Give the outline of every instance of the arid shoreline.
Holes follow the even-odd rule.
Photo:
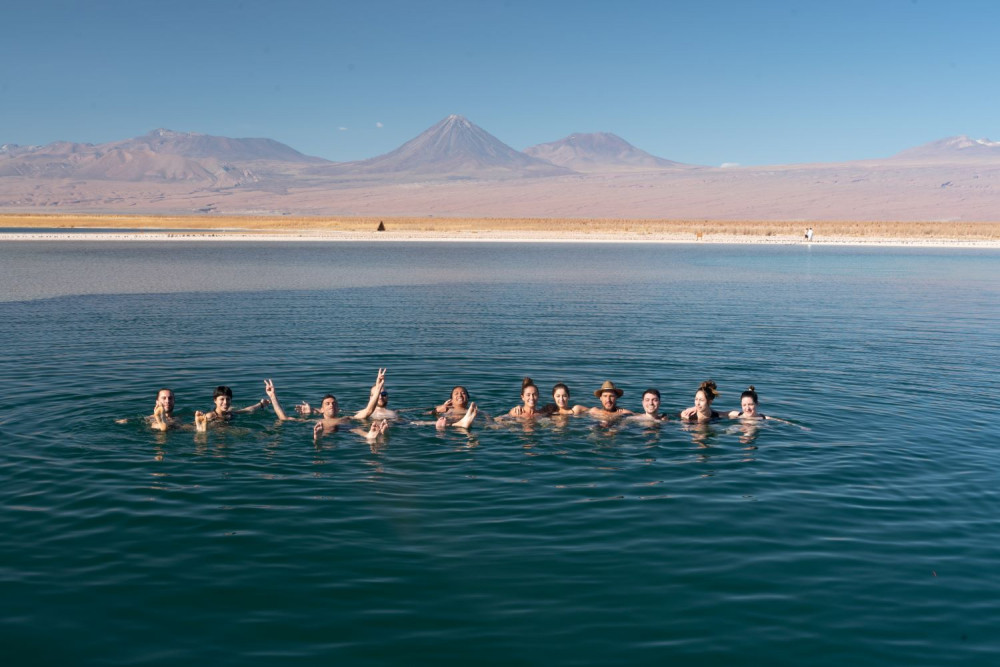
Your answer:
[[[310,241],[338,242],[361,241],[410,241],[561,242],[802,244],[805,227],[813,227],[815,245],[871,245],[1000,248],[1000,222],[965,223],[955,222],[841,222],[577,219],[327,217],[159,216],[0,214],[0,241],[254,241],[265,242]],[[10,228],[27,228],[33,231],[6,232]],[[376,231],[381,223],[386,230]]]

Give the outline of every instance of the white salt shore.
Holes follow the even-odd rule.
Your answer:
[[[193,242],[258,242],[269,243],[292,242],[498,242],[515,243],[638,243],[789,245],[919,247],[934,248],[1000,248],[1000,240],[959,240],[858,237],[835,237],[815,239],[809,244],[797,237],[706,234],[699,240],[688,234],[552,232],[538,232],[470,231],[447,233],[431,231],[421,232],[363,232],[307,231],[299,232],[195,231],[174,232],[161,230],[147,232],[89,231],[52,230],[27,232],[0,232],[0,242]]]

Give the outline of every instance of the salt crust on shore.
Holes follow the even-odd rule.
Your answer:
[[[67,232],[55,230],[46,232],[16,233],[0,233],[0,242],[74,241],[103,242],[304,242],[493,242],[516,243],[624,243],[790,245],[859,246],[917,247],[938,248],[1000,248],[1000,241],[972,241],[929,239],[832,237],[819,239],[807,244],[802,239],[785,236],[713,235],[707,234],[701,239],[692,239],[690,234],[652,234],[553,232],[519,232],[515,234],[488,231],[450,233],[446,235],[436,232],[338,232],[328,231],[306,232],[272,232],[250,233],[243,231],[172,232],[166,231],[136,232]]]

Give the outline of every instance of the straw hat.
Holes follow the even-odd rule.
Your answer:
[[[614,383],[609,380],[603,383],[600,389],[594,391],[594,396],[599,398],[602,393],[606,391],[610,391],[614,392],[617,397],[621,397],[623,395],[624,391],[616,387]]]

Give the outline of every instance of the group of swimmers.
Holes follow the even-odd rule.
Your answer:
[[[388,407],[389,395],[385,388],[386,369],[379,368],[366,407],[350,415],[340,415],[337,399],[331,394],[324,395],[317,409],[304,401],[294,408],[298,416],[289,416],[282,407],[273,381],[269,379],[263,382],[267,397],[252,405],[239,409],[232,408],[233,391],[227,386],[217,386],[213,393],[214,408],[206,412],[195,411],[193,427],[196,432],[205,432],[211,423],[226,423],[237,413],[251,413],[271,406],[280,421],[308,421],[317,416],[313,429],[314,441],[350,423],[373,420],[367,429],[358,427],[351,430],[372,442],[384,435],[391,421],[400,419],[398,412]],[[584,415],[609,423],[624,419],[650,423],[665,422],[672,417],[660,411],[661,393],[653,387],[642,393],[641,413],[617,405],[624,392],[609,380],[593,392],[600,404],[592,407],[571,403],[569,386],[558,382],[552,389],[552,402],[539,406],[540,389],[527,376],[521,383],[521,403],[495,419],[482,414],[483,419],[494,422],[535,420],[545,418],[565,418]],[[740,409],[721,413],[711,407],[719,394],[715,381],[705,380],[694,393],[694,405],[674,415],[675,419],[691,423],[705,423],[725,418],[751,421],[771,419],[758,411],[758,396],[753,384],[740,395]],[[438,430],[453,427],[469,429],[480,415],[479,409],[464,386],[455,386],[448,399],[430,411],[436,419],[432,422]],[[169,389],[160,389],[157,394],[153,414],[146,419],[152,428],[161,431],[184,426],[174,415],[174,392]]]

